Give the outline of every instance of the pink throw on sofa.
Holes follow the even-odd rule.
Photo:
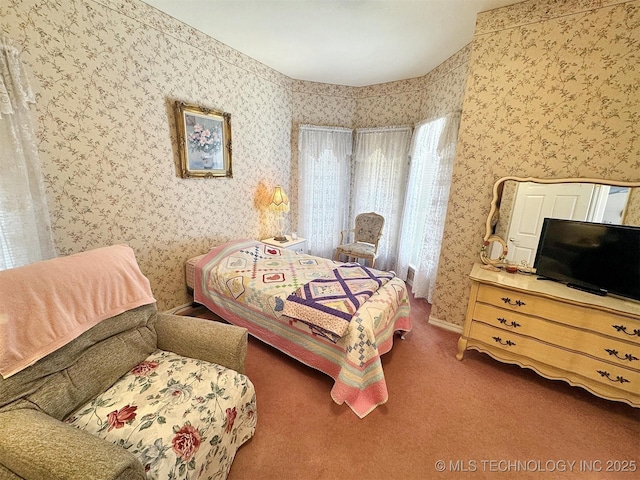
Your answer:
[[[133,250],[128,245],[114,245],[41,262],[0,272],[0,374],[6,379],[69,342],[101,321],[136,307],[155,302],[148,280],[139,269]]]

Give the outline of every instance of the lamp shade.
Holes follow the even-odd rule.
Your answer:
[[[269,209],[276,212],[282,212],[287,213],[290,209],[290,205],[289,200],[286,194],[281,186],[276,186],[272,195],[271,202],[269,205]]]

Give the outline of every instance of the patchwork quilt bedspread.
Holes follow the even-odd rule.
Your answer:
[[[371,269],[355,264],[340,265],[321,278],[312,280],[304,285],[288,296],[284,304],[283,314],[303,321],[335,343],[345,334],[350,322],[357,311],[377,290],[396,275],[391,272],[384,272]]]
[[[247,328],[251,334],[298,360],[331,376],[336,381],[330,394],[337,404],[347,403],[361,419],[377,406],[386,402],[388,395],[380,356],[392,348],[394,331],[409,331],[411,326],[409,301],[405,283],[400,279],[387,273],[371,269],[357,270],[354,266],[355,277],[377,277],[373,282],[379,287],[372,290],[365,279],[366,301],[361,302],[357,294],[343,294],[359,300],[348,307],[344,305],[336,310],[347,311],[355,306],[342,332],[334,332],[310,318],[298,319],[286,314],[288,297],[314,281],[335,278],[335,271],[349,271],[341,267],[349,265],[272,246],[253,240],[237,240],[215,248],[201,259],[195,267],[194,299],[231,323]]]

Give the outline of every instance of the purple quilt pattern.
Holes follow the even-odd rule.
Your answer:
[[[287,297],[283,310],[285,315],[301,320],[318,329],[329,339],[335,343],[344,335],[352,318],[360,307],[365,302],[382,286],[394,277],[394,273],[375,270],[356,264],[348,264],[340,266],[333,270],[331,276],[315,279],[300,287]]]

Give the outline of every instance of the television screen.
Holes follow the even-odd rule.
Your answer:
[[[603,295],[609,293],[634,299],[640,301],[640,227],[605,224],[546,218],[545,217],[534,264],[537,275],[565,283],[572,287],[582,289]]]

